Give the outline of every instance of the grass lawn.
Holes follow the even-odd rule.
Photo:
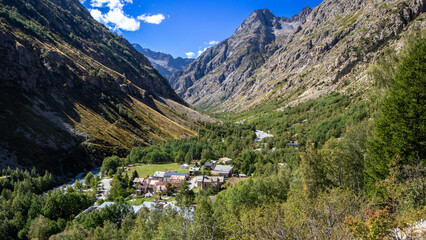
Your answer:
[[[231,185],[235,185],[239,182],[241,181],[245,181],[249,178],[242,178],[233,177],[229,178],[225,181]]]
[[[132,167],[129,168],[127,172],[130,174],[135,170],[138,172],[139,177],[145,177],[148,175],[152,175],[157,171],[167,171],[165,170],[172,171],[176,171],[180,173],[187,173],[189,169],[180,169],[181,164],[175,163],[171,163],[167,164],[140,164],[136,166]]]
[[[171,198],[167,199],[167,202],[177,201],[175,199],[175,197],[169,197]]]
[[[136,197],[130,200],[126,201],[126,203],[132,205],[136,205],[136,206],[140,205],[144,202],[146,201],[149,202],[154,202],[152,201],[156,198],[158,199],[158,196],[154,196],[156,197],[152,197],[147,198],[143,197]],[[174,201],[175,201],[175,197],[170,197],[167,201],[169,202]],[[165,198],[164,196],[163,199]]]
[[[141,197],[137,197],[127,201],[125,202],[131,205],[137,205],[137,206],[142,204],[142,203],[146,201],[148,202],[152,202],[154,198],[150,197],[150,198]]]

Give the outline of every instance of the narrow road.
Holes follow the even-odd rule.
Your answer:
[[[189,189],[191,190],[196,187],[196,181],[197,177],[193,177],[189,182],[190,184],[189,185]]]
[[[104,189],[105,190],[101,193],[102,197],[101,195],[100,199],[107,199],[107,197],[109,193],[111,186],[110,182],[112,181],[112,178],[105,178],[101,180],[101,183]]]

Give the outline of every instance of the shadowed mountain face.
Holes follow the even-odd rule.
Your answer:
[[[150,62],[153,67],[159,71],[162,75],[168,79],[170,79],[172,75],[176,72],[184,70],[188,65],[194,61],[194,59],[188,59],[190,58],[184,59],[180,57],[174,58],[169,54],[158,52],[153,51],[147,48],[144,48],[137,44],[132,44],[134,48],[146,56]]]
[[[231,37],[208,49],[182,72],[173,75],[169,81],[178,94],[182,96],[185,100],[199,108],[211,110],[218,106],[226,99],[234,95],[234,92],[246,81],[253,75],[254,71],[264,64],[267,60],[281,45],[290,34],[304,21],[306,17],[311,11],[308,6],[298,14],[291,18],[277,17],[268,9],[257,10],[252,13],[235,32]]]
[[[103,157],[113,154],[124,155],[135,146],[144,146],[167,139],[187,137],[196,134],[188,128],[199,119],[210,120],[205,116],[200,114],[187,107],[185,102],[173,91],[166,79],[153,68],[146,57],[137,51],[124,39],[111,32],[92,18],[87,10],[76,0],[1,0],[0,6],[0,167],[11,166],[35,167],[41,170],[47,169],[56,175],[67,175],[96,166]]]

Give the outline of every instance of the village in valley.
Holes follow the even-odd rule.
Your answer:
[[[144,209],[150,210],[157,209],[165,209],[169,208],[180,211],[183,207],[190,209],[190,213],[194,210],[195,204],[195,198],[197,194],[202,194],[207,197],[213,202],[219,192],[241,181],[248,179],[252,174],[248,176],[242,172],[235,166],[236,162],[232,159],[227,157],[223,157],[216,160],[195,160],[185,163],[143,163],[123,164],[123,159],[113,156],[104,160],[102,168],[97,168],[87,173],[81,173],[68,183],[56,189],[64,191],[70,191],[79,190],[91,194],[94,200],[94,204],[76,216],[76,218],[89,213],[95,210],[99,211],[107,207],[119,204],[121,207],[124,203],[132,212],[137,213]],[[270,134],[256,129],[253,148],[260,148],[264,147],[263,139],[274,137]]]
[[[149,210],[156,209],[172,208],[179,210],[180,208],[177,203],[176,198],[181,191],[194,195],[201,191],[216,194],[222,190],[227,182],[234,184],[248,177],[244,174],[238,174],[234,173],[234,167],[230,158],[224,157],[217,160],[213,160],[202,162],[195,162],[195,164],[141,164],[132,164],[122,168],[122,174],[126,176],[131,175],[130,179],[133,183],[132,190],[132,194],[125,199],[126,204],[131,205],[134,213],[138,213],[141,209],[145,208]],[[96,203],[92,206],[85,210],[82,214],[88,213],[94,210],[100,210],[108,206],[116,204],[116,202],[105,201],[109,196],[110,187],[109,183],[112,179],[108,178],[104,178],[99,187],[97,193]],[[159,169],[161,168],[165,169],[161,171],[153,171],[146,175],[152,169]],[[213,202],[216,196],[214,195],[208,197]]]

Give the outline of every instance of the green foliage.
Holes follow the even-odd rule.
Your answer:
[[[55,182],[52,175],[47,172],[43,175],[39,175],[34,168],[30,173],[26,170],[15,169],[17,170],[6,169],[1,172],[4,177],[0,177],[0,187],[1,191],[0,202],[0,233],[3,239],[27,239],[27,235],[33,238],[46,239],[51,235],[63,231],[66,225],[66,219],[70,219],[92,203],[91,197],[86,196],[81,196],[77,193],[61,193],[57,191],[49,195],[39,195],[43,192],[53,188]],[[87,200],[87,203],[82,204],[81,198]],[[77,198],[70,197],[78,194]],[[63,194],[66,197],[58,197]],[[43,214],[46,212],[49,216]],[[54,216],[49,219],[50,215]]]
[[[123,164],[123,161],[117,156],[113,156],[105,158],[102,164],[101,171],[102,174],[107,174],[110,176],[112,176],[113,175],[109,173],[111,172],[114,173],[118,170],[116,169]]]
[[[79,224],[77,223],[78,224],[73,224],[71,228],[68,230],[59,234],[51,236],[50,239],[55,240],[60,240],[64,239],[71,240],[77,240],[86,239],[88,235],[88,231]]]
[[[113,204],[103,208],[99,211],[93,211],[89,213],[80,215],[77,219],[77,222],[87,229],[93,229],[97,227],[103,227],[106,220],[120,226],[126,218],[132,218],[135,216],[133,210],[130,205],[124,204]]]
[[[367,179],[371,190],[375,181],[386,179],[389,173],[388,165],[397,155],[401,159],[400,163],[409,165],[418,162],[424,165],[426,157],[426,95],[426,40],[420,37],[409,49],[406,55],[402,57],[401,61],[392,77],[389,81],[389,89],[383,101],[380,111],[380,116],[376,121],[376,127],[374,139],[369,146],[370,153],[367,159],[366,166]]]
[[[130,179],[132,181],[136,178],[138,178],[139,177],[137,172],[135,169],[132,173],[132,175]]]
[[[187,207],[193,204],[194,204],[195,196],[195,194],[192,189],[191,191],[189,188],[188,183],[185,179],[182,183],[180,190],[176,196],[176,200],[179,206]]]
[[[64,219],[69,220],[73,219],[76,215],[80,213],[81,210],[87,208],[93,204],[93,201],[91,197],[83,193],[74,192],[70,193],[62,193],[58,191],[53,191],[48,197],[44,206],[41,211],[43,215],[50,219],[54,220],[58,220],[60,218]]]
[[[28,237],[31,239],[41,239],[39,240],[46,239],[46,240],[52,235],[58,233],[64,230],[66,225],[66,224],[65,220],[61,219],[57,222],[44,217],[45,216],[41,215],[40,216],[34,219],[31,223],[28,233]]]
[[[170,183],[167,183],[166,186],[167,191],[166,192],[167,195],[170,196],[174,194],[176,190],[176,187]]]
[[[283,168],[276,174],[255,179],[249,179],[246,181],[238,183],[235,187],[230,188],[218,194],[213,206],[216,214],[226,214],[224,212],[237,213],[244,207],[254,207],[271,202],[279,201],[281,202],[285,201],[290,187],[291,175],[288,169]]]
[[[90,185],[91,180],[95,177],[94,176],[93,172],[89,172],[86,176],[84,182],[86,185]]]
[[[129,180],[124,178],[122,178],[120,174],[116,174],[111,182],[111,189],[110,189],[108,198],[111,200],[119,200],[120,198],[124,198],[128,196],[129,194],[128,188],[128,184]]]
[[[48,219],[42,216],[39,217],[35,219],[31,222],[31,226],[28,234],[29,238],[33,239],[46,240],[48,239],[51,234],[49,232],[49,226]]]
[[[387,239],[391,234],[391,230],[399,227],[396,225],[394,216],[391,214],[389,209],[379,209],[375,211],[368,209],[365,213],[364,218],[358,217],[349,216],[346,223],[349,227],[357,239],[367,240],[371,239],[376,240]]]
[[[198,133],[198,137],[187,139],[183,139],[174,141],[170,141],[159,146],[155,145],[147,148],[137,147],[132,149],[126,160],[126,164],[139,163],[168,163],[172,162],[181,163],[185,162],[189,163],[195,160],[211,160],[216,158],[225,156],[232,157],[238,157],[243,149],[248,147],[253,143],[254,135],[253,131],[250,127],[226,123],[221,125],[205,123],[205,126],[197,129]]]

